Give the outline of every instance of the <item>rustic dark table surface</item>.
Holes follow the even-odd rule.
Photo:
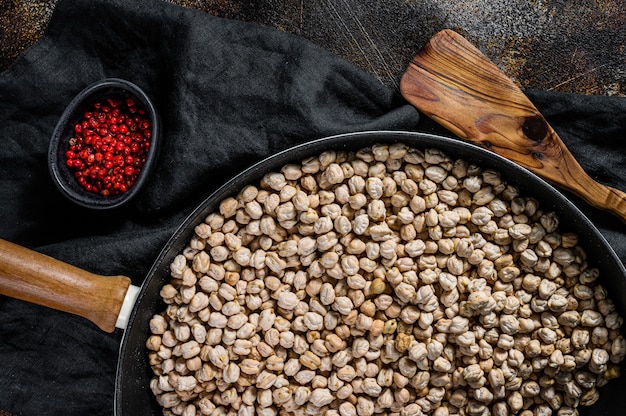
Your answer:
[[[235,0],[168,0],[174,3],[221,17],[255,22],[302,36],[359,66],[390,87],[397,88],[400,77],[412,57],[433,34],[444,28],[454,29],[467,37],[523,88],[603,95],[626,95],[626,0],[507,0],[503,1],[487,0]],[[0,0],[0,70],[6,69],[21,52],[37,41],[45,29],[57,0]]]

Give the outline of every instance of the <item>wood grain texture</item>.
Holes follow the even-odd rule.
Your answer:
[[[111,332],[115,329],[115,324],[127,290],[131,282],[129,278],[124,276],[103,276],[94,274],[34,251],[0,239],[0,294],[84,317],[90,320],[104,331]]]
[[[519,164],[545,179],[574,193],[595,207],[610,211],[626,223],[626,193],[606,186],[593,180],[582,168],[553,129],[528,98],[499,68],[459,34],[450,30],[444,30],[435,35],[412,60],[401,80],[400,87],[403,96],[422,112],[463,139],[472,142]]]

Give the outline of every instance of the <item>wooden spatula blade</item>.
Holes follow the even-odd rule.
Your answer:
[[[488,149],[527,168],[543,178],[567,189],[581,197],[593,206],[610,211],[626,222],[626,193],[600,184],[592,179],[582,168],[554,130],[519,87],[480,51],[459,34],[450,30],[445,30],[435,35],[412,60],[401,80],[400,89],[404,97],[419,110],[461,138]]]

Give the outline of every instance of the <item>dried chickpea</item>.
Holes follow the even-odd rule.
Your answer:
[[[575,233],[560,233],[558,216],[543,210],[534,199],[524,196],[495,171],[448,157],[437,149],[418,150],[400,143],[374,145],[356,152],[329,151],[264,175],[259,184],[246,186],[240,193],[221,202],[217,211],[195,226],[189,245],[170,263],[171,280],[160,289],[166,310],[152,317],[146,346],[155,376],[149,385],[167,416],[204,414],[227,415],[414,415],[449,416],[459,414],[523,415],[575,414],[577,405],[592,405],[598,398],[599,388],[618,375],[618,366],[626,354],[626,343],[618,331],[623,323],[605,288],[597,284],[599,273],[586,256]]]

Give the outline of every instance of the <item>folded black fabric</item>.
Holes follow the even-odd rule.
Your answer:
[[[385,129],[439,131],[398,95],[358,68],[303,39],[257,25],[221,19],[156,0],[60,0],[45,36],[0,76],[0,237],[99,274],[130,276],[138,286],[168,238],[195,206],[225,181],[254,162],[297,143],[343,132]],[[138,84],[154,100],[161,114],[165,140],[156,172],[145,190],[131,204],[113,212],[90,211],[67,202],[51,181],[46,162],[47,147],[56,121],[73,96],[90,83],[106,77],[120,77]],[[112,415],[116,362],[121,332],[107,335],[82,318],[2,297],[0,306],[0,408],[18,415]],[[623,166],[626,161],[626,100],[618,98],[591,97],[533,91],[531,96],[591,175],[612,186],[626,189]],[[626,228],[617,220],[580,203],[626,262]]]

